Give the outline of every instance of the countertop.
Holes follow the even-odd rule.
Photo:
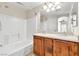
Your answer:
[[[33,35],[38,36],[39,36],[51,38],[63,40],[71,41],[75,42],[79,42],[79,37],[78,39],[79,36],[75,35],[71,35],[59,34],[53,34],[41,33],[37,33]]]

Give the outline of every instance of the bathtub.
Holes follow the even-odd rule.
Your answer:
[[[23,41],[20,41],[10,44],[0,47],[0,56],[25,56],[29,54],[31,51],[32,53],[32,42]]]

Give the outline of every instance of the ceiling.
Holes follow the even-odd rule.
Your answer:
[[[7,6],[11,8],[12,7],[19,8],[25,10],[29,10],[36,7],[40,6],[42,4],[39,2],[0,2],[0,6]]]
[[[78,3],[77,2],[61,2],[61,6],[62,8],[58,10],[49,12],[44,11],[46,10],[41,10],[41,14],[44,15],[48,15],[46,16],[51,15],[56,15],[56,16],[68,14],[70,11],[72,4],[74,3],[73,12],[73,13],[77,12],[78,8]],[[0,2],[0,4],[3,3],[6,5],[7,4],[11,6],[11,7],[14,6],[18,8],[20,8],[26,10],[30,10],[30,9],[38,7],[43,5],[43,3],[39,2]]]
[[[40,6],[42,4],[39,2],[8,2],[8,3],[17,7],[22,8],[26,10],[29,10],[36,7]]]
[[[44,15],[48,15],[46,16],[50,15],[57,16],[69,14],[71,9],[72,4],[74,3],[73,9],[72,12],[75,13],[77,12],[78,8],[78,3],[76,2],[61,2],[61,9],[53,11],[47,12],[44,10],[42,10],[41,14]]]

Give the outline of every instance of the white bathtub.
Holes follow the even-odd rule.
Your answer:
[[[32,42],[23,41],[19,41],[12,44],[10,44],[0,47],[0,56],[24,56],[31,52],[32,52]]]

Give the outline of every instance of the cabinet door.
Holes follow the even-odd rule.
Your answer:
[[[33,47],[33,52],[38,55],[39,55],[39,53],[38,49],[39,51],[38,46],[38,37],[34,36],[34,37],[33,41],[34,40],[33,44],[34,42]]]
[[[68,42],[66,41],[61,41],[60,45],[61,43],[61,56],[69,56],[68,46]]]
[[[70,42],[69,43],[69,55],[72,56],[77,56],[78,55],[77,44],[78,43]]]
[[[79,43],[77,43],[77,56],[79,56]]]
[[[43,56],[44,55],[44,51],[43,42],[43,38],[36,36],[34,38],[34,45],[33,49],[35,54],[38,55],[42,56],[41,55]]]
[[[61,46],[60,41],[56,40],[54,40],[54,56],[60,56],[61,54]]]
[[[40,38],[41,42],[38,47],[40,48],[40,56],[44,56],[44,38],[42,37]],[[39,44],[39,41],[38,42]]]
[[[54,56],[68,56],[68,47],[67,42],[60,40],[54,40]]]
[[[52,39],[46,38],[45,39],[45,55],[48,56],[52,56],[53,54],[53,45],[52,47],[53,42]]]

